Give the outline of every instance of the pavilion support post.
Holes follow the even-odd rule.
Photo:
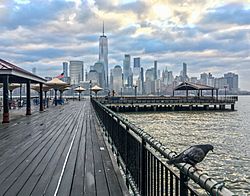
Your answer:
[[[186,98],[188,98],[188,89],[186,87]]]
[[[57,106],[57,89],[55,89],[55,96],[54,100],[55,102],[55,106]]]
[[[26,115],[31,115],[31,101],[30,86],[30,82],[31,84],[30,80],[27,80],[26,85],[26,101],[27,99],[26,108]]]
[[[218,89],[216,89],[216,98],[218,101]]]
[[[5,76],[3,76],[3,119],[2,123],[9,123],[9,110],[8,95],[8,90],[9,76],[7,75]]]
[[[39,91],[40,105],[40,111],[44,111],[43,102],[43,84],[41,83],[40,82],[39,89],[40,87]]]
[[[19,107],[22,107],[22,84],[20,82],[20,96],[19,100],[20,98],[19,103]]]
[[[13,90],[10,90],[10,99],[12,102],[13,99],[13,95],[12,97],[13,92],[12,94]]]
[[[12,94],[13,90],[10,90],[10,102],[8,102],[9,107],[8,105],[9,109],[11,109],[12,103],[13,97],[12,99]]]
[[[173,89],[173,98],[175,95],[175,93]]]
[[[79,102],[80,100],[80,91],[79,93]]]
[[[58,91],[60,92],[60,101],[62,101],[62,97],[63,91],[62,90]]]
[[[214,96],[214,90],[212,88],[212,100]]]
[[[47,109],[49,107],[48,104],[47,91],[44,92],[45,98],[45,103],[44,105]]]
[[[202,89],[201,91],[201,98],[202,96]]]

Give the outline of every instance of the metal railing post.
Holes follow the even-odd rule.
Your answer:
[[[129,189],[129,178],[128,180],[129,176],[128,163],[128,147],[129,149],[128,142],[128,133],[129,129],[126,125],[125,140],[125,146],[126,144],[125,149],[125,165],[126,169],[125,173],[126,179],[126,185]]]
[[[147,175],[147,170],[146,166],[147,162],[146,151],[146,142],[142,137],[141,146],[141,163],[140,170],[141,168],[140,172],[141,186],[140,184],[141,188],[141,195],[145,196],[147,192],[147,187],[146,183]]]
[[[180,195],[183,196],[188,196],[188,188],[187,183],[188,185],[188,176],[186,175],[181,172],[180,173]]]

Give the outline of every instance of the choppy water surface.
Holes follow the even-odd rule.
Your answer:
[[[211,143],[214,147],[214,153],[209,153],[203,162],[197,165],[197,167],[202,169],[216,180],[226,180],[226,184],[228,188],[239,195],[250,195],[250,96],[240,96],[236,106],[236,111],[233,112],[229,111],[224,112],[206,111],[169,112],[149,113],[122,113],[128,120],[146,131],[159,140],[165,145],[174,151],[179,152],[194,144]]]

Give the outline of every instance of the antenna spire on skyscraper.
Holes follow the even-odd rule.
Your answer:
[[[103,37],[104,35],[104,20],[103,22]]]

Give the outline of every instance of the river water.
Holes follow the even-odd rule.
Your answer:
[[[214,145],[214,153],[210,152],[202,162],[196,166],[201,169],[218,181],[225,180],[227,187],[232,191],[238,195],[250,195],[250,96],[240,96],[239,100],[236,104],[236,111],[209,111],[163,112],[127,113],[122,113],[123,116],[136,125],[153,136],[160,141],[166,146],[175,151],[180,152],[192,145],[197,144],[203,144],[208,143]]]

